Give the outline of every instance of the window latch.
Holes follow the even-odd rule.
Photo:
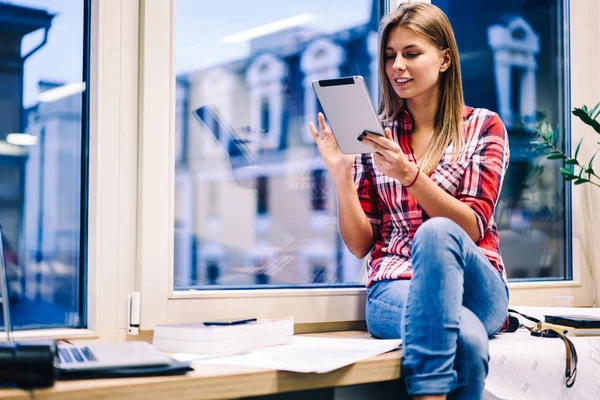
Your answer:
[[[139,335],[140,317],[140,292],[133,292],[128,294],[127,325],[127,335]]]

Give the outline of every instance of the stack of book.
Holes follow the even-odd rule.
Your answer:
[[[206,326],[202,323],[165,325],[159,325],[154,328],[153,345],[161,351],[172,353],[191,353],[205,355],[223,355],[241,353],[260,348],[278,345],[291,344],[294,331],[294,317],[275,319],[265,319],[238,325],[216,326]]]

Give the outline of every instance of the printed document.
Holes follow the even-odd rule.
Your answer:
[[[326,373],[398,348],[402,340],[362,339],[349,339],[294,336],[291,344],[277,346],[255,350],[246,354],[192,361],[196,364],[220,364],[267,369],[283,370],[304,373]]]

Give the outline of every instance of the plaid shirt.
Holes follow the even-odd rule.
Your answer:
[[[465,145],[456,162],[453,162],[453,142],[446,150],[439,164],[429,177],[448,193],[470,206],[475,213],[481,237],[477,244],[506,282],[506,275],[500,253],[498,231],[493,215],[509,160],[508,136],[505,127],[497,114],[485,109],[474,109],[466,106],[463,113]],[[415,233],[421,224],[429,218],[418,203],[398,181],[385,175],[374,165],[372,154],[357,155],[353,168],[355,183],[362,208],[372,224],[379,226],[379,232],[367,262],[368,279],[367,287],[376,281],[394,279],[408,279],[412,277],[411,246]],[[415,164],[416,160],[410,145],[410,136],[414,121],[404,109],[390,125],[394,137],[409,160]]]

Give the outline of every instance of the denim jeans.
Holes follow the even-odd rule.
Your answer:
[[[507,317],[508,301],[508,289],[502,277],[462,228],[448,218],[432,218],[424,223],[416,232],[412,247],[413,277],[409,280],[392,280],[376,282],[368,290],[366,312],[367,326],[370,333],[377,338],[403,338],[402,371],[409,395],[448,394],[448,399],[481,399],[488,370],[488,338],[498,331]]]

